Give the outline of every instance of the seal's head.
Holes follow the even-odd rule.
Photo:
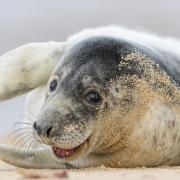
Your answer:
[[[108,92],[107,89],[107,84],[111,79],[116,77],[119,73],[119,69],[118,65],[120,61],[120,57],[128,50],[124,48],[130,48],[124,46],[115,39],[103,37],[99,37],[97,38],[90,38],[76,44],[66,51],[60,63],[56,68],[51,77],[47,86],[47,92],[45,101],[37,120],[33,126],[42,142],[51,145],[54,152],[61,160],[73,160],[81,154],[87,155],[89,144],[94,142],[90,142],[96,128],[96,118],[100,109],[102,108],[103,101]]]
[[[46,99],[36,122],[34,122],[33,126],[39,139],[44,143],[52,146],[53,153],[58,160],[66,162],[72,161],[87,156],[89,152],[93,152],[93,148],[95,147],[97,134],[100,128],[97,122],[98,113],[103,109],[108,109],[109,104],[105,103],[105,99],[110,96],[111,105],[117,101],[117,97],[113,95],[109,87],[109,82],[113,79],[130,75],[131,76],[135,75],[139,77],[143,74],[142,69],[138,68],[136,62],[133,62],[125,68],[119,66],[122,59],[135,50],[131,44],[124,41],[106,37],[95,37],[93,38],[89,38],[79,42],[67,49],[59,64],[58,64],[51,77],[47,86]],[[132,91],[131,91],[125,101],[130,102],[130,95],[132,95]],[[121,130],[117,127],[118,132]],[[125,106],[124,101],[122,105]]]

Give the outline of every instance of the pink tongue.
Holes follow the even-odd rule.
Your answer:
[[[73,149],[62,149],[57,147],[53,147],[53,150],[56,155],[57,156],[61,158],[72,156],[75,152],[75,148]]]

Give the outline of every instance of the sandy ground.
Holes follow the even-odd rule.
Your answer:
[[[6,180],[27,179],[57,179],[78,180],[110,180],[137,180],[173,180],[179,180],[180,178],[180,167],[176,167],[152,168],[148,168],[126,169],[120,169],[98,168],[93,169],[71,170],[28,170],[16,168],[5,163],[1,162],[0,163],[0,180]]]

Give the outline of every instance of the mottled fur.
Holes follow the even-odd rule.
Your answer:
[[[0,99],[3,100],[31,91],[28,96],[26,106],[26,113],[32,115],[37,122],[37,126],[41,129],[41,136],[32,130],[32,134],[43,144],[54,145],[64,148],[73,148],[82,144],[74,156],[62,159],[55,156],[49,146],[41,145],[41,149],[34,154],[28,151],[10,152],[10,148],[3,145],[0,146],[0,158],[5,161],[18,166],[29,168],[64,168],[73,167],[77,168],[86,167],[93,167],[103,165],[110,167],[126,167],[170,165],[176,165],[180,163],[179,148],[180,150],[180,92],[179,88],[180,80],[180,42],[174,39],[168,38],[162,38],[149,34],[116,27],[102,27],[104,28],[91,29],[85,30],[69,38],[66,42],[60,43],[53,42],[47,43],[35,43],[21,47],[1,57],[0,62]],[[100,106],[94,107],[83,100],[85,92],[90,89],[100,92],[103,100]],[[49,92],[49,84],[55,77],[58,82],[58,89],[54,92]],[[48,136],[43,133],[51,126],[52,128]]]

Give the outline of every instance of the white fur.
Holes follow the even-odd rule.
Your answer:
[[[56,56],[56,52],[58,52],[58,55],[61,56],[65,46],[65,43],[50,42],[46,43],[31,43],[20,47],[11,51],[0,57],[0,100],[4,100],[23,93],[30,91],[30,90],[42,85],[45,85],[47,82],[51,73],[61,57]],[[19,92],[17,91],[19,88]]]

